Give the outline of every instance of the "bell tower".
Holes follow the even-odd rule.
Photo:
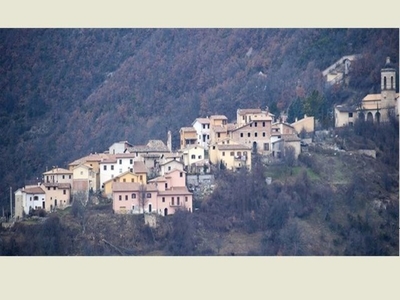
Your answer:
[[[390,61],[390,57],[387,57],[385,66],[381,70],[381,108],[392,108],[396,106],[396,71],[393,64]]]

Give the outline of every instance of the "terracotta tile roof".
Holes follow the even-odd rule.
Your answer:
[[[202,124],[208,124],[210,123],[210,119],[208,118],[196,118],[194,122],[191,124],[193,124],[197,121]]]
[[[228,131],[232,131],[236,129],[236,125],[233,123],[228,123],[226,126]]]
[[[185,132],[196,132],[196,129],[193,127],[182,127],[180,130],[180,131]]]
[[[115,157],[118,158],[134,158],[135,156],[135,154],[133,153],[129,153],[130,152],[126,153],[121,153],[115,154]]]
[[[255,108],[251,109],[238,109],[237,112],[239,115],[252,114],[260,113],[263,111],[259,108]]]
[[[43,175],[47,175],[62,174],[72,174],[73,172],[69,170],[62,168],[55,168],[51,170],[44,173],[43,174]]]
[[[212,115],[211,117],[210,115],[210,119],[223,119],[224,120],[228,118],[224,115]]]
[[[110,154],[101,153],[97,154],[96,152],[95,154],[91,154],[87,156],[80,158],[74,161],[69,164],[71,166],[75,165],[79,165],[79,164],[91,161],[95,161],[99,162],[103,159],[108,157],[109,155]]]
[[[140,161],[134,161],[133,169],[135,173],[147,173],[147,169],[144,163]]]
[[[168,161],[161,163],[160,166],[164,166],[172,163],[177,163],[182,165],[184,164],[180,161],[176,160],[168,160]]]
[[[183,188],[174,188],[170,190],[162,191],[159,192],[159,194],[160,196],[165,195],[191,195],[192,193],[188,191],[189,190],[185,187],[181,187]]]
[[[167,179],[163,176],[159,176],[159,177],[154,178],[148,181],[149,183],[156,182],[165,182],[166,180]]]
[[[381,94],[368,94],[368,95],[364,97],[362,101],[364,102],[365,101],[380,101],[381,99]]]
[[[175,152],[176,153],[167,153],[163,156],[166,158],[176,158],[180,157],[179,153]]]
[[[107,163],[116,163],[117,161],[117,159],[115,155],[111,155],[107,158],[103,159],[100,163],[100,164]]]
[[[41,187],[37,186],[38,187],[31,187],[23,189],[23,193],[24,192],[28,194],[45,194],[45,192]]]

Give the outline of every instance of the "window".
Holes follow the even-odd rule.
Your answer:
[[[265,127],[265,123],[264,121],[262,126]]]
[[[53,187],[53,190],[56,190],[56,187]]]
[[[225,156],[225,152],[222,152],[222,156]]]
[[[65,175],[62,175],[62,179],[65,179]]]
[[[250,131],[248,134],[248,137],[250,137],[251,133],[250,135]]]
[[[123,178],[123,182],[126,182],[126,178]]]
[[[144,180],[143,179],[142,175],[140,175],[140,181]]]
[[[254,126],[257,127],[257,122],[256,123],[255,121]]]
[[[195,159],[195,155],[193,153],[191,156],[191,159]]]
[[[125,195],[125,200],[128,200],[128,195]]]
[[[203,157],[200,155],[199,154],[198,159],[201,159]]]
[[[50,190],[50,187],[46,188],[49,190]]]
[[[170,171],[171,170],[171,166],[168,166],[168,171]]]
[[[185,196],[185,202],[188,202],[188,198],[189,197]]]
[[[244,151],[243,154],[245,156],[247,156],[247,151]]]
[[[133,169],[131,168],[128,170],[132,173],[133,173]]]
[[[151,193],[147,193],[146,196],[147,198],[151,198]]]
[[[122,159],[120,159],[119,162],[119,164],[122,164]]]
[[[120,168],[119,171],[119,173],[122,173],[122,168]]]
[[[131,182],[134,182],[134,178],[131,178]]]
[[[256,133],[255,131],[254,136],[257,137],[257,132]]]
[[[171,200],[171,204],[174,205],[174,197],[172,197]]]
[[[180,203],[180,197],[177,197],[177,205],[181,204]]]
[[[130,159],[130,164],[133,164],[133,159]]]
[[[119,196],[119,200],[122,200],[122,196],[120,194]]]
[[[132,199],[136,199],[136,194],[134,193],[132,193],[131,196]]]
[[[220,133],[219,134],[218,132],[217,137],[220,138]]]
[[[111,165],[111,170],[114,170],[114,165]]]
[[[165,202],[165,197],[162,197],[162,202]]]
[[[264,143],[264,149],[265,151],[269,151],[269,143]]]
[[[71,175],[69,175],[69,179],[71,179]]]
[[[353,117],[353,113],[351,112],[349,112],[349,116],[350,118]]]
[[[207,135],[207,140],[209,140],[209,135]]]
[[[240,137],[243,137],[243,133],[240,133]]]
[[[168,189],[168,183],[165,183],[165,189]]]
[[[183,177],[183,172],[180,172],[180,177]]]
[[[63,193],[65,196],[66,194],[66,190],[64,188]]]
[[[81,170],[80,175],[83,175],[83,171],[82,172]]]
[[[230,156],[234,156],[234,152],[232,152],[234,151],[230,152]]]
[[[237,153],[237,156],[241,156],[241,152],[239,150]]]
[[[212,149],[215,150],[215,146],[213,146]]]
[[[264,133],[263,131],[263,137],[267,136],[266,135],[265,131]]]
[[[103,167],[104,172],[105,171],[107,170],[107,166],[105,164]]]
[[[250,127],[252,127],[252,123],[250,123]]]

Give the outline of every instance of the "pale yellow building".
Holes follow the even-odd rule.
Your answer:
[[[310,116],[304,115],[304,118],[299,120],[296,118],[295,122],[291,123],[291,125],[295,130],[297,134],[300,134],[303,130],[308,133],[310,133],[314,132],[315,128],[315,123],[314,116]]]
[[[79,165],[74,167],[72,172],[73,172],[72,194],[77,194],[75,193],[82,192],[87,193],[91,190],[96,192],[96,188],[98,185],[98,177],[96,173],[94,172],[93,167],[89,166],[86,164],[81,164]]]
[[[129,171],[126,172],[121,174],[120,175],[108,180],[108,181],[104,182],[104,188],[103,195],[108,198],[112,198],[113,191],[112,189],[113,183],[118,182],[129,182],[142,184],[146,184],[147,182],[147,172],[146,172],[139,174],[135,174]]]
[[[251,157],[252,159],[251,147],[239,144],[215,144],[210,146],[209,152],[209,156],[210,162],[214,165],[218,167],[222,164],[229,170],[236,170],[245,167],[251,170]]]
[[[336,105],[334,110],[335,122],[335,127],[341,127],[349,125],[349,126],[353,126],[355,121],[357,117],[357,111],[355,107],[351,107],[346,105]]]

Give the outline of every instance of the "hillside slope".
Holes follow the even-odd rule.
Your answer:
[[[318,90],[328,98],[331,104],[345,100],[355,93],[362,95],[379,89],[379,71],[386,56],[391,56],[393,62],[398,62],[399,29],[106,29],[1,29],[0,34],[0,90],[0,152],[0,205],[7,208],[10,185],[15,190],[27,180],[39,177],[46,168],[55,165],[64,166],[69,162],[90,152],[103,151],[116,140],[127,140],[135,144],[145,143],[149,139],[166,139],[166,130],[173,131],[173,146],[177,147],[178,131],[180,127],[190,124],[194,118],[214,113],[225,114],[230,120],[234,117],[237,108],[263,106],[268,105],[273,112],[285,111],[298,94],[300,84],[303,95],[309,95],[314,90]],[[355,53],[363,53],[364,59],[354,66],[355,72],[349,88],[352,92],[341,90],[332,92],[325,89],[321,75],[321,71],[342,56]]]

